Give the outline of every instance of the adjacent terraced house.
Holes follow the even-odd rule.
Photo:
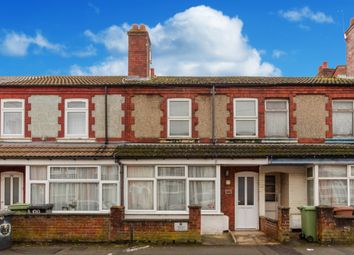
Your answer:
[[[128,76],[52,76],[30,77],[0,77],[0,189],[2,210],[15,203],[54,204],[53,216],[78,215],[94,224],[95,218],[109,213],[111,208],[120,208],[125,220],[148,221],[175,221],[174,231],[186,231],[190,226],[182,224],[190,215],[190,210],[201,207],[200,233],[220,233],[228,230],[263,229],[269,219],[278,220],[278,208],[289,208],[289,229],[301,228],[301,218],[297,206],[309,205],[354,206],[354,18],[345,33],[347,64],[333,69],[323,63],[316,77],[186,77],[155,75],[151,66],[150,38],[145,26],[133,25],[129,33]]]

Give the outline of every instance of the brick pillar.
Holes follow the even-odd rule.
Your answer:
[[[289,211],[289,207],[278,207],[278,231],[278,240],[281,242],[286,242],[290,240],[290,226],[289,222],[290,216]]]
[[[110,226],[111,224],[110,231],[110,235],[109,233],[110,239],[116,240],[115,239],[117,238],[117,234],[123,230],[123,223],[125,216],[125,207],[123,206],[112,206],[110,210]]]
[[[332,242],[333,236],[330,234],[335,232],[334,231],[336,226],[334,215],[334,207],[328,206],[318,206],[316,207],[316,211],[317,223],[316,221],[317,229],[317,233],[318,241],[322,243],[331,242]]]
[[[197,205],[190,205],[189,208],[189,229],[191,230],[195,230],[199,232],[200,234],[201,226],[201,206]]]

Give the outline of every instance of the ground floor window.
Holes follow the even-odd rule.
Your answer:
[[[216,211],[216,196],[217,198],[216,186],[217,174],[215,166],[127,166],[126,177],[127,192],[126,201],[128,211],[150,211],[173,212],[178,212],[187,211],[187,206],[193,204],[197,204],[202,206],[202,210],[207,211]]]
[[[30,166],[29,188],[30,196],[30,203],[35,205],[49,203],[54,204],[53,211],[80,211],[84,212],[97,211],[104,211],[109,210],[111,206],[118,203],[119,182],[119,174],[118,167],[114,165],[106,165],[102,166]]]
[[[319,205],[340,206],[354,206],[354,166],[340,165],[318,165],[308,169],[307,179],[308,193],[308,200],[309,204]]]

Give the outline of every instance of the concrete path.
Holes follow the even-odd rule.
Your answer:
[[[234,231],[232,232],[231,232],[236,244],[239,245],[247,245],[251,246],[260,245],[271,245],[280,244],[266,236],[263,232],[259,231]]]
[[[264,245],[248,246],[244,245],[222,246],[214,246],[192,245],[183,246],[179,245],[171,246],[158,246],[142,245],[131,247],[116,245],[70,245],[67,244],[63,245],[37,246],[31,245],[16,245],[8,250],[0,252],[1,255],[70,255],[116,255],[121,254],[144,255],[161,255],[165,254],[172,255],[232,255],[238,254],[243,255],[310,255],[322,255],[326,254],[333,255],[354,255],[354,247],[338,246],[321,246],[314,244],[301,246],[275,245]]]

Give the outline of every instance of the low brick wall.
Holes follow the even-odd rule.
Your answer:
[[[318,241],[321,243],[329,243],[336,244],[334,243],[343,244],[354,244],[354,216],[334,216],[334,207],[324,206],[316,206],[317,222],[317,231]]]
[[[150,241],[154,242],[165,241],[188,242],[199,242],[201,239],[200,229],[201,225],[201,210],[200,206],[190,206],[189,213],[189,219],[185,220],[176,219],[166,220],[162,219],[144,220],[137,219],[131,220],[125,219],[124,207],[120,206],[111,207],[111,214],[36,214],[14,215],[12,219],[13,241],[32,242],[109,242],[140,241]],[[175,223],[185,222],[188,227],[188,231],[175,231]]]
[[[279,207],[278,210],[278,220],[272,219],[265,217],[260,217],[260,230],[270,237],[281,242],[286,242],[290,240],[289,210],[289,208],[285,207]]]

